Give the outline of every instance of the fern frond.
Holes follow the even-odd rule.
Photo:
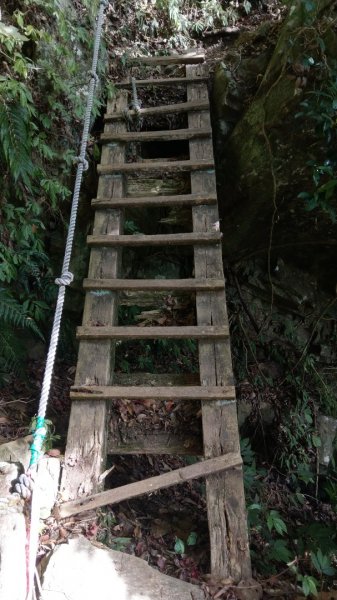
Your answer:
[[[28,186],[34,173],[35,168],[31,159],[31,154],[29,130],[29,113],[27,109],[16,102],[10,103],[3,101],[0,105],[0,140],[3,155],[14,181],[22,180]]]
[[[0,291],[0,325],[5,326],[11,326],[17,328],[28,329],[43,339],[43,335],[33,319],[27,316],[21,304],[10,295],[6,289],[2,288]]]

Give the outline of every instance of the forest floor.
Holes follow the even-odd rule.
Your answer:
[[[40,541],[40,553],[41,557],[56,545],[64,542],[70,534],[81,533],[91,540],[103,543],[112,548],[130,553],[142,558],[162,572],[202,586],[214,600],[231,600],[234,596],[228,588],[228,582],[214,582],[209,577],[209,548],[204,483],[191,482],[157,494],[72,518],[60,525],[52,518],[47,520]],[[246,463],[247,475],[254,479],[254,485],[267,500],[268,510],[287,515],[288,521],[297,527],[317,523],[336,523],[336,513],[331,509],[331,505],[318,500],[313,486],[312,494],[304,495],[304,503],[299,506],[291,503],[292,485],[289,473],[280,473],[264,453],[262,440],[259,465],[249,456]],[[14,378],[0,390],[0,444],[28,434],[30,422],[36,413],[44,368],[43,360],[29,362],[27,376]],[[271,568],[268,562],[268,543],[261,534],[261,528],[252,526],[251,539],[254,570],[254,577],[261,582],[266,598],[281,597],[294,598],[298,593],[296,575],[286,563],[284,568]],[[56,431],[51,440],[51,452],[55,455],[64,453],[68,420],[70,411],[69,390],[74,378],[76,358],[70,365],[58,360],[55,370],[48,417],[54,423]],[[235,25],[217,33],[210,31],[197,42],[206,47],[207,59],[211,67],[222,58],[225,49],[240,31],[253,30],[265,20],[280,20],[281,10],[278,1],[260,2],[259,7],[246,15],[242,14]],[[125,456],[114,459],[109,483],[115,487],[184,466],[187,461],[175,457],[153,456],[136,457]],[[123,25],[127,17],[129,30],[133,32],[140,51],[146,47],[148,53],[164,50],[166,40],[139,34],[137,22],[133,22],[134,6],[127,4],[120,14],[114,13],[109,15],[113,28],[109,51],[115,57],[121,56],[125,48],[125,29]],[[256,410],[251,422],[255,438],[263,438],[263,429],[259,420],[259,401],[272,396],[275,404],[282,405],[284,391],[279,392],[276,384],[265,388],[263,394],[245,381],[238,388],[239,400],[256,399]],[[116,78],[123,75],[123,69],[115,62],[110,75]],[[171,415],[169,410],[161,416],[164,428],[171,426]],[[321,593],[322,600],[337,598],[337,590]],[[126,418],[137,419],[139,414],[129,412]],[[147,418],[151,420],[154,415],[149,407]]]

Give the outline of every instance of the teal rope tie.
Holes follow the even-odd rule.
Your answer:
[[[37,465],[40,458],[42,454],[42,450],[43,446],[47,433],[47,429],[45,425],[45,417],[37,417],[35,429],[33,433],[33,441],[30,447],[31,455],[29,468],[34,467]]]

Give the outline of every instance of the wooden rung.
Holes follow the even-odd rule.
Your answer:
[[[92,200],[92,206],[97,209],[104,208],[134,207],[153,206],[184,206],[203,205],[216,204],[217,200],[217,196],[212,194],[208,195],[192,194],[185,194],[183,195],[161,196],[138,197],[108,198],[97,198]]]
[[[212,132],[210,128],[197,128],[191,129],[179,129],[156,131],[149,131],[114,133],[103,133],[100,139],[102,143],[115,142],[128,142],[135,141],[141,142],[164,141],[171,141],[186,140],[202,138],[211,136]]]
[[[184,113],[194,111],[209,110],[209,101],[195,101],[193,102],[189,102],[181,103],[170,105],[166,105],[155,107],[142,108],[138,113],[134,110],[127,111],[127,113],[123,112],[107,113],[105,116],[105,121],[112,121],[117,120],[122,118],[126,119],[126,115],[131,117],[137,115],[141,117],[172,114],[175,113]]]
[[[140,372],[124,373],[116,371],[113,377],[114,385],[125,386],[157,386],[164,387],[193,385],[196,386],[200,386],[200,379],[198,373],[154,373]]]
[[[114,504],[149,493],[153,492],[195,479],[242,466],[242,460],[240,455],[235,453],[228,453],[228,454],[209,459],[175,470],[153,477],[99,493],[62,504],[55,511],[56,518],[64,518],[85,511],[94,509],[109,504]]]
[[[196,233],[167,234],[149,235],[142,235],[138,234],[130,235],[89,235],[87,238],[87,243],[92,246],[140,246],[177,245],[200,245],[220,242],[222,235],[220,232],[211,232],[207,233],[200,232]]]
[[[136,84],[137,88],[139,87],[156,86],[169,86],[178,85],[195,84],[202,83],[208,81],[209,77],[204,77],[179,77],[151,79],[147,79],[141,80],[136,79]],[[131,88],[131,81],[124,81],[126,82],[114,83],[115,87],[123,89]]]
[[[169,326],[165,327],[159,326],[144,327],[130,326],[81,326],[77,328],[77,338],[90,340],[99,339],[135,340],[148,339],[183,339],[218,340],[229,338],[229,330],[228,326]]]
[[[74,400],[98,400],[107,399],[111,400],[120,399],[141,400],[145,399],[162,400],[205,400],[222,400],[233,401],[235,398],[235,388],[232,386],[219,386],[215,387],[205,386],[191,386],[159,387],[149,386],[145,387],[141,386],[75,386],[71,388],[70,397]]]
[[[170,431],[145,431],[139,432],[130,428],[129,435],[124,437],[117,429],[116,435],[110,432],[108,433],[107,450],[108,454],[123,455],[141,455],[145,454],[156,455],[176,455],[181,456],[185,455],[194,456],[203,456],[203,452],[202,435],[191,434],[187,431],[178,433]]]
[[[133,279],[84,279],[83,284],[83,288],[87,290],[112,290],[117,291],[130,290],[169,291],[173,290],[190,291],[215,291],[224,289],[224,279],[153,279],[149,280]]]
[[[149,171],[172,172],[195,171],[209,169],[214,169],[214,161],[212,160],[203,159],[195,161],[191,160],[175,161],[157,161],[139,162],[103,165],[98,165],[97,170],[100,175],[107,175],[115,173],[131,173],[136,172],[136,173]]]
[[[198,51],[200,52],[194,52],[178,55],[180,54],[173,54],[166,56],[141,56],[128,58],[128,62],[135,64],[141,63],[141,64],[153,66],[154,65],[159,65],[166,66],[164,65],[185,64],[196,64],[203,63],[205,59],[205,53]]]

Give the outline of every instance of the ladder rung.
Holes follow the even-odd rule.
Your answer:
[[[197,232],[193,233],[169,234],[147,235],[141,235],[137,234],[131,235],[89,235],[87,238],[87,243],[92,246],[135,246],[182,245],[201,245],[220,242],[222,235],[220,232],[210,232],[206,233]]]
[[[208,81],[208,77],[173,77],[171,78],[164,78],[152,79],[136,80],[136,84],[137,88],[139,87],[154,86],[165,86],[193,84],[202,83]],[[118,83],[114,83],[114,86],[118,88],[126,89],[131,87],[131,82],[129,81]]]
[[[75,386],[71,388],[70,398],[80,400],[118,399],[141,400],[145,399],[162,400],[210,400],[228,400],[233,401],[235,398],[235,390],[234,386],[225,386],[209,387],[199,386],[157,387],[149,386],[145,387],[141,386]]]
[[[96,198],[92,200],[92,206],[98,209],[101,208],[137,207],[150,206],[185,206],[202,205],[215,204],[217,201],[217,196],[212,194],[208,195],[206,194],[202,195],[198,194],[186,194],[184,195],[160,196],[138,197],[104,198]]]
[[[114,133],[103,133],[101,136],[101,143],[116,142],[127,142],[136,141],[141,142],[164,141],[173,141],[195,139],[211,136],[212,132],[210,128],[196,128],[194,129],[180,129],[157,131],[149,131]]]
[[[133,279],[84,279],[83,284],[83,288],[87,290],[121,290],[168,291],[172,290],[193,291],[214,291],[224,289],[224,279],[192,279],[153,279],[149,280]]]
[[[77,328],[77,338],[89,340],[92,339],[115,339],[119,340],[154,339],[188,339],[211,340],[216,340],[227,339],[229,335],[229,326],[170,326],[164,327],[160,326],[146,327],[124,326],[81,326]]]
[[[172,161],[159,161],[139,162],[104,165],[98,165],[98,173],[101,175],[106,175],[116,173],[129,173],[136,172],[136,173],[149,171],[172,172],[195,171],[209,169],[214,169],[214,162],[211,160],[204,159],[193,161],[194,160]]]
[[[196,64],[203,63],[205,59],[205,54],[202,52],[190,52],[192,53],[180,54],[173,54],[165,56],[144,56],[132,57],[128,58],[128,62],[131,63],[136,64],[140,63],[146,65],[162,65],[187,64]]]
[[[105,121],[111,121],[119,119],[138,115],[140,117],[152,116],[159,115],[165,115],[175,113],[184,113],[192,111],[209,110],[209,101],[193,101],[195,102],[177,103],[179,104],[166,105],[155,107],[143,108],[138,112],[134,110],[127,111],[127,113],[123,112],[107,113],[105,116]]]
[[[107,450],[108,454],[125,455],[139,455],[143,454],[158,455],[183,455],[202,456],[203,452],[202,435],[192,434],[188,431],[177,432],[152,430],[144,432],[140,432],[136,429],[130,428],[126,435],[121,434],[112,432],[108,432]]]

